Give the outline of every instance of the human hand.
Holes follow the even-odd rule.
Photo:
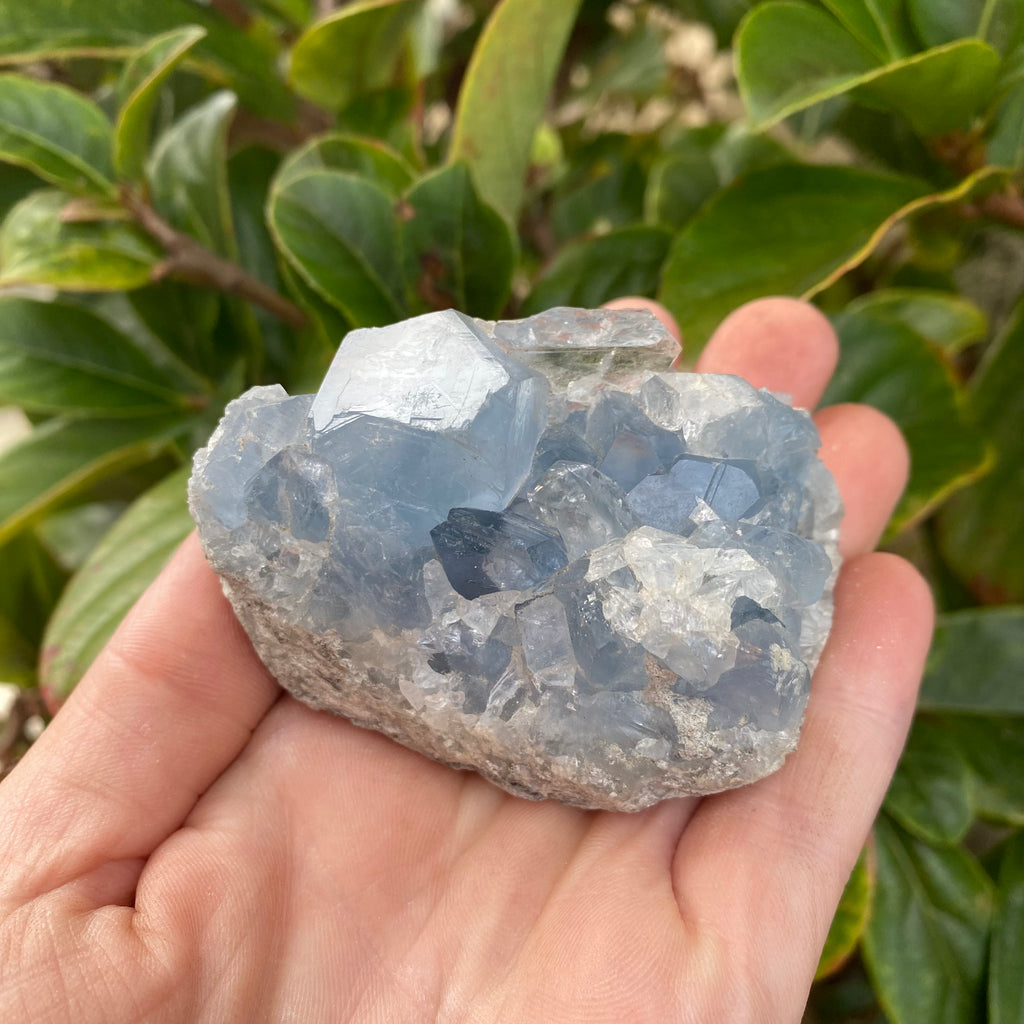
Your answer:
[[[834,473],[847,508],[833,632],[814,680],[800,746],[778,773],[756,784],[713,797],[671,800],[634,815],[595,812],[513,798],[471,773],[452,771],[348,722],[310,709],[283,695],[253,653],[192,537],[142,599],[45,733],[0,789],[0,1020],[46,1022],[401,1022],[777,1024],[799,1021],[832,914],[891,778],[910,721],[931,628],[931,598],[916,571],[892,555],[870,554],[905,483],[908,455],[895,427],[872,409],[845,405],[818,414],[823,458]],[[836,339],[820,313],[792,300],[772,299],[746,306],[724,323],[701,357],[700,370],[737,373],[813,407],[836,362]]]

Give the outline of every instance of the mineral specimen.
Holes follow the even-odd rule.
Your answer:
[[[514,794],[597,808],[636,810],[670,796],[711,793],[753,781],[775,770],[796,744],[812,672],[828,634],[841,507],[833,480],[816,456],[819,438],[808,415],[736,377],[670,372],[676,345],[650,313],[557,309],[523,321],[482,322],[450,310],[348,335],[317,395],[289,397],[279,386],[255,388],[230,404],[210,444],[196,455],[189,497],[204,549],[261,657],[288,691],[317,708],[329,709],[454,767],[472,768]]]

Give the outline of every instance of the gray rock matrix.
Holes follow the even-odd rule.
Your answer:
[[[522,321],[482,322],[450,310],[347,335],[317,395],[290,396],[279,386],[254,388],[229,405],[209,444],[195,458],[189,498],[204,550],[260,656],[287,691],[316,708],[331,710],[450,766],[472,769],[516,795],[603,809],[636,810],[673,796],[712,793],[754,781],[776,770],[796,745],[813,671],[829,632],[842,507],[833,479],[817,457],[820,439],[808,414],[736,377],[671,372],[678,347],[655,317],[640,311],[556,309]]]

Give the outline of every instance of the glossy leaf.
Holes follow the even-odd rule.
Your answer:
[[[876,869],[873,844],[869,842],[862,852],[847,882],[835,914],[821,955],[815,977],[816,981],[828,977],[840,970],[853,954],[858,946],[868,922],[874,895]]]
[[[248,107],[268,117],[287,118],[293,112],[294,102],[274,69],[279,54],[265,34],[241,32],[207,4],[187,0],[0,0],[0,63],[55,59],[70,56],[130,56],[153,37],[192,24],[204,27],[207,36],[196,46],[195,57],[210,68],[211,78],[228,84],[242,95]]]
[[[740,89],[750,117],[760,130],[814,104],[856,90],[856,99],[904,116],[921,135],[938,135],[963,127],[990,101],[1000,63],[999,53],[978,39],[961,39],[935,49],[879,65],[877,57],[824,11],[798,0],[784,0],[756,7],[745,20],[737,38],[737,67]],[[942,103],[934,102],[937,94],[942,94]]]
[[[270,224],[280,248],[309,286],[342,311],[353,326],[380,326],[403,318],[405,311],[402,295],[402,271],[393,201],[385,191],[361,177],[334,171],[312,171],[272,190],[269,211]]]
[[[565,246],[535,286],[524,304],[521,315],[529,315],[554,306],[563,305],[594,308],[611,299],[624,295],[652,295],[657,289],[662,269],[672,241],[671,233],[664,228],[651,226],[632,226]]]
[[[112,127],[106,116],[96,104],[71,89],[59,84],[42,82],[19,75],[0,75],[0,160],[24,166],[51,183],[76,193],[115,194],[110,154]]]
[[[975,811],[980,817],[1017,826],[1024,825],[1024,716],[991,716],[972,714],[942,715],[951,749],[971,768]]]
[[[988,351],[985,362],[971,383],[972,411],[995,449],[995,463],[990,473],[943,509],[939,524],[943,553],[958,575],[982,596],[1002,600],[1024,600],[1024,533],[1020,528],[1020,511],[1024,504],[1024,476],[1019,469],[1024,463],[1024,391],[1019,384],[1024,378],[1024,309],[1022,305],[997,343]]]
[[[930,710],[980,714],[1024,715],[1024,606],[1007,606],[972,609],[940,616],[928,661],[920,698],[920,707]]]
[[[1024,973],[1021,969],[1021,938],[1024,934],[1024,833],[1019,833],[1008,842],[1002,857],[999,873],[997,903],[991,942],[989,988],[988,992],[989,1024],[1017,1024],[1024,1019]]]
[[[379,140],[345,133],[331,133],[316,138],[290,155],[282,164],[277,176],[277,185],[280,187],[312,170],[331,170],[347,172],[363,177],[397,196],[411,185],[415,177],[414,171],[401,155]]]
[[[911,474],[908,486],[889,527],[895,531],[919,520],[956,490],[967,485],[986,470],[988,454],[982,434],[967,416],[964,399],[948,365],[922,336],[901,324],[869,310],[837,316],[835,322],[841,345],[840,362],[825,395],[824,404],[852,401],[873,405],[893,418],[904,434],[911,453]]]
[[[886,797],[885,808],[906,830],[924,841],[936,844],[949,844],[961,841],[973,821],[973,795],[972,776],[967,764],[959,755],[942,724],[920,715],[915,721],[906,746]]]
[[[143,174],[150,138],[151,119],[163,85],[187,54],[207,33],[199,26],[186,26],[153,38],[126,64],[118,85],[118,93],[121,105],[115,128],[113,156],[115,169],[122,178],[139,181]]]
[[[907,6],[916,30],[927,46],[935,46],[971,35],[990,40],[998,46],[1003,46],[1010,41],[1021,19],[1021,11],[1018,0],[907,0]]]
[[[66,588],[45,633],[40,677],[51,708],[64,701],[127,613],[193,527],[186,500],[186,487],[190,469],[184,466],[144,493],[107,533]]]
[[[0,227],[0,285],[27,284],[51,285],[69,291],[89,291],[134,289],[147,284],[162,253],[150,239],[132,224],[119,220],[100,222],[66,221],[63,217],[71,198],[67,193],[42,189],[32,194],[13,209]]]
[[[0,404],[15,404],[33,412],[96,415],[144,415],[184,406],[188,399],[175,391],[174,382],[161,372],[135,344],[100,318],[80,308],[59,303],[44,303],[25,299],[0,297]]]
[[[290,79],[296,91],[306,98],[331,109],[340,109],[357,96],[392,84],[402,55],[406,30],[416,11],[416,5],[408,0],[357,0],[312,26],[297,42],[291,54]]]
[[[34,430],[28,438],[0,455],[0,544],[26,526],[65,503],[90,485],[151,459],[168,447],[171,440],[186,428],[182,417],[146,417],[114,420],[52,420]]]
[[[516,243],[504,219],[480,199],[465,164],[452,164],[420,180],[407,194],[401,208],[401,233],[407,284],[416,300],[427,310],[453,308],[487,319],[498,319],[510,294],[517,257]]]
[[[972,855],[959,846],[936,848],[912,838],[882,817],[876,827],[878,879],[873,910],[864,941],[865,958],[875,989],[892,1024],[973,1024],[982,981],[993,898],[993,885]]]
[[[688,223],[701,207],[718,189],[720,184],[718,172],[710,152],[698,151],[662,159],[652,168],[645,197],[645,221],[678,229]]]
[[[952,293],[913,288],[895,288],[876,291],[848,305],[846,312],[850,314],[870,313],[899,323],[927,339],[934,347],[953,355],[966,347],[984,340],[988,332],[987,319],[981,309],[967,299]]]
[[[1018,170],[1024,167],[1024,82],[1018,82],[1007,95],[995,119],[994,127],[988,139],[987,151],[989,161],[997,165]]]
[[[78,570],[92,552],[99,541],[124,511],[128,502],[116,500],[87,502],[48,515],[35,526],[33,532],[59,568],[70,574]]]
[[[449,159],[469,163],[482,197],[513,223],[517,220],[535,132],[543,117],[549,95],[580,5],[580,0],[501,0],[491,15],[477,43],[459,95]]]
[[[153,203],[161,214],[178,228],[196,238],[225,257],[233,258],[238,254],[232,226],[227,179],[227,136],[237,105],[237,99],[232,93],[221,91],[191,109],[161,135],[155,144],[148,168]]]
[[[743,302],[770,294],[786,294],[809,297],[867,256],[889,224],[926,191],[923,185],[911,180],[842,167],[783,166],[757,171],[739,180],[713,198],[677,237],[665,270],[660,297],[679,320],[691,352],[698,351],[723,317]]]
[[[917,49],[903,6],[903,0],[823,0],[824,4],[856,39],[869,49],[882,61],[905,56]]]

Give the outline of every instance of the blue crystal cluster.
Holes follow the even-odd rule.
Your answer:
[[[189,496],[204,547],[262,657],[287,689],[317,707],[328,708],[454,766],[474,768],[514,793],[596,807],[635,809],[672,795],[712,792],[754,780],[775,769],[795,745],[814,667],[828,633],[841,508],[833,481],[817,457],[819,439],[809,415],[737,378],[670,372],[674,342],[647,313],[556,309],[524,321],[481,322],[450,310],[348,335],[316,396],[289,397],[281,388],[256,388],[231,404],[209,446],[198,453]]]

